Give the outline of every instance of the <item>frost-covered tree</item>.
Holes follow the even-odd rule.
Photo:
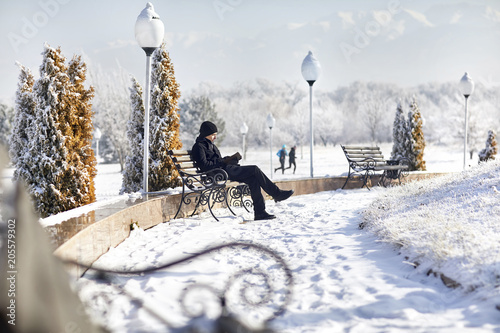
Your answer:
[[[421,114],[415,96],[410,104],[410,109],[408,113],[408,131],[410,134],[410,149],[408,152],[407,158],[410,160],[410,170],[415,170],[426,171],[426,164],[423,158],[424,154],[425,144],[426,146],[423,130],[423,123]]]
[[[9,152],[12,163],[15,168],[13,179],[27,179],[31,174],[30,168],[31,164],[24,161],[24,159],[27,155],[28,151],[29,143],[32,137],[30,132],[35,112],[35,103],[33,93],[34,77],[30,69],[18,63],[20,70],[18,86],[16,93],[15,112],[12,131],[9,142]]]
[[[29,140],[27,150],[23,157],[21,169],[27,169],[30,173],[20,174],[25,181],[33,198],[36,210],[44,217],[71,209],[91,202],[95,200],[93,179],[95,175],[95,158],[90,145],[92,136],[91,101],[93,94],[93,89],[84,87],[86,69],[84,64],[79,57],[75,57],[67,67],[65,59],[60,50],[45,45],[39,79],[34,83],[32,94],[34,106],[34,113],[33,118],[27,131]]]
[[[370,137],[371,142],[376,143],[381,142],[381,135],[387,131],[383,131],[383,122],[385,114],[386,108],[386,102],[383,96],[375,94],[370,94],[369,96],[365,96],[362,101],[360,105],[360,112],[363,116],[363,120],[369,131]]]
[[[194,140],[198,135],[200,124],[204,121],[210,121],[216,124],[220,135],[218,138],[222,142],[225,136],[225,121],[217,115],[216,106],[207,95],[200,95],[200,96],[192,94],[191,96],[179,104],[180,108],[180,130],[183,135],[183,139],[190,142]]]
[[[65,63],[65,59],[62,55],[60,49],[54,49],[45,44],[42,63],[40,67],[40,77],[34,84],[33,91],[35,102],[35,115],[32,125],[32,132],[27,157],[24,162],[31,165],[29,178],[25,179],[29,190],[34,200],[35,207],[44,217],[70,209],[72,205],[68,202],[66,197],[68,184],[64,182],[65,169],[69,167],[67,162],[68,150],[65,144],[65,136],[67,123],[60,121],[69,118],[68,109],[65,105],[65,95],[69,80]]]
[[[148,176],[149,188],[152,192],[172,187],[176,187],[180,185],[179,175],[175,168],[172,161],[168,155],[168,150],[176,149],[180,149],[182,145],[179,134],[179,112],[178,101],[180,97],[180,92],[179,85],[176,81],[173,64],[167,51],[164,44],[154,52],[152,58],[151,93],[150,124],[150,145],[149,150],[150,154],[149,171]]]
[[[142,88],[135,78],[132,76],[132,85],[130,88],[130,101],[132,111],[127,126],[127,136],[129,144],[129,153],[126,158],[125,167],[123,174],[123,179],[121,193],[129,193],[136,192],[142,189],[143,175],[144,132],[144,116],[145,112],[143,100],[143,92]]]
[[[12,130],[12,125],[14,113],[14,109],[10,106],[6,104],[0,103],[0,144],[1,144],[7,147],[8,146]]]
[[[395,160],[399,160],[407,156],[407,151],[404,149],[407,147],[406,143],[409,137],[408,132],[407,126],[407,122],[405,118],[403,108],[401,102],[398,102],[395,116],[393,126],[393,146],[392,148],[391,159]]]
[[[129,80],[129,75],[120,67],[113,69],[108,72],[103,71],[100,67],[95,67],[90,71],[91,81],[96,90],[96,94],[93,105],[93,110],[95,114],[95,124],[102,131],[103,135],[101,140],[100,153],[106,162],[120,163],[121,171],[124,171],[125,159],[128,153],[128,140],[125,134],[127,129],[127,122],[130,117]]]
[[[88,204],[95,201],[95,190],[94,179],[97,173],[96,164],[96,159],[92,145],[93,131],[94,129],[92,121],[93,114],[92,109],[92,99],[94,96],[94,87],[85,88],[85,84],[87,72],[87,65],[82,61],[81,56],[74,56],[68,65],[68,74],[69,80],[66,95],[66,105],[70,108],[65,115],[69,117],[60,121],[67,121],[68,127],[65,127],[68,131],[65,136],[65,144],[68,151],[68,167],[65,172],[65,181],[69,182],[68,196],[73,198],[76,207]]]
[[[486,141],[485,148],[480,151],[479,154],[479,162],[486,162],[490,160],[495,160],[495,156],[497,153],[497,146],[496,135],[494,131],[490,130],[488,132],[488,136]]]

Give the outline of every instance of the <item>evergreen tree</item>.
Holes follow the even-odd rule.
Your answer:
[[[194,141],[198,135],[199,127],[203,121],[210,121],[216,124],[219,132],[218,139],[222,142],[224,138],[225,121],[218,116],[215,105],[207,95],[191,95],[188,99],[180,103],[180,112],[181,126],[180,124],[181,131],[185,136],[186,140]]]
[[[150,123],[150,146],[149,150],[150,154],[149,171],[149,187],[150,191],[156,191],[172,187],[176,187],[180,185],[179,175],[167,153],[168,150],[176,149],[180,149],[182,146],[179,135],[179,113],[178,101],[180,97],[180,90],[174,74],[174,68],[168,53],[165,48],[164,44],[153,53],[152,58],[151,94]]]
[[[485,148],[479,152],[479,162],[486,162],[490,160],[495,160],[495,156],[497,153],[497,147],[496,134],[491,130],[488,131],[488,136],[486,141]]]
[[[136,192],[142,189],[143,175],[144,133],[144,116],[145,112],[142,94],[143,96],[142,88],[135,78],[132,76],[132,87],[129,88],[130,92],[131,108],[132,110],[130,118],[127,124],[127,136],[129,144],[129,154],[126,158],[125,167],[123,175],[123,179],[121,193],[129,193]]]
[[[31,164],[31,175],[26,181],[30,192],[33,197],[35,207],[43,217],[64,211],[70,208],[66,197],[67,189],[62,187],[67,184],[63,182],[65,170],[68,166],[67,160],[68,150],[65,145],[65,133],[67,133],[67,124],[59,120],[69,118],[68,109],[65,104],[65,89],[68,84],[67,67],[65,63],[65,59],[62,55],[60,49],[54,49],[45,44],[42,63],[40,67],[40,78],[34,83],[33,92],[36,106],[34,120],[32,124],[32,139],[29,144],[28,160],[24,162]]]
[[[408,152],[407,158],[410,160],[410,170],[416,170],[425,171],[427,167],[423,158],[425,146],[425,141],[422,126],[423,128],[423,123],[420,111],[415,96],[410,105],[410,109],[408,115],[408,132],[410,135],[410,143],[409,145],[410,149]]]
[[[12,107],[2,103],[0,103],[0,145],[8,146],[12,130],[13,115],[14,111]]]
[[[395,160],[399,160],[407,156],[405,149],[406,146],[405,143],[407,141],[408,137],[407,123],[404,114],[403,108],[401,102],[398,102],[394,121],[393,126],[393,146],[391,155],[391,159]]]
[[[71,109],[64,115],[68,116],[66,120],[68,125],[65,145],[68,150],[68,161],[69,167],[66,171],[65,181],[69,184],[69,191],[68,196],[73,198],[75,207],[88,204],[95,201],[95,190],[94,179],[97,173],[96,164],[96,158],[92,148],[93,124],[91,120],[93,115],[91,102],[94,95],[94,87],[86,89],[84,85],[87,69],[86,65],[82,60],[80,56],[76,56],[69,62],[68,69],[69,84],[66,99],[67,106]]]
[[[45,44],[42,64],[40,68],[40,78],[34,83],[32,95],[34,106],[34,115],[27,132],[29,141],[27,152],[23,155],[22,164],[20,170],[28,169],[30,173],[20,174],[26,182],[36,208],[43,217],[68,210],[94,201],[95,197],[93,180],[96,174],[94,153],[91,148],[92,130],[92,115],[90,102],[93,96],[93,88],[85,89],[84,84],[86,71],[86,67],[79,57],[75,57],[67,66],[59,48],[55,49]],[[18,100],[21,101],[21,88],[18,92]]]
[[[34,77],[30,69],[18,63],[20,70],[18,88],[16,93],[15,111],[12,132],[9,142],[9,152],[12,163],[15,168],[13,176],[14,180],[23,179],[27,179],[31,174],[30,168],[31,164],[24,161],[24,159],[27,155],[31,139],[30,132],[34,117],[35,109],[35,103],[33,93]]]

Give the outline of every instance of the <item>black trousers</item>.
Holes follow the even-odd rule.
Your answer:
[[[294,166],[293,173],[295,173],[296,167],[296,163],[294,159],[293,162],[291,158],[289,161],[289,167],[285,168],[288,169],[289,169],[293,166],[292,165]]]
[[[260,170],[259,166],[251,165],[246,166],[232,165],[228,165],[224,168],[228,174],[230,180],[242,182],[248,185],[250,190],[254,208],[254,212],[258,214],[265,211],[265,201],[261,191],[261,189],[271,196],[277,196],[281,190]]]

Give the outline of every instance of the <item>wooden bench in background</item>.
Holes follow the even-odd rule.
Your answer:
[[[214,219],[219,221],[212,211],[214,204],[219,203],[225,204],[232,214],[236,215],[230,206],[237,206],[244,207],[248,213],[253,204],[249,198],[250,194],[249,188],[246,184],[229,180],[226,171],[219,168],[211,170],[208,172],[201,172],[196,166],[191,156],[191,151],[187,150],[169,150],[168,153],[181,177],[182,181],[182,189],[181,202],[174,218],[175,219],[181,210],[182,206],[191,204],[193,199],[195,200],[195,207],[191,217],[195,214],[200,207],[207,206]]]
[[[388,186],[396,178],[401,184],[401,177],[408,175],[409,166],[409,162],[407,159],[395,160],[386,160],[383,155],[379,147],[371,147],[347,145],[341,145],[349,165],[349,170],[347,178],[342,188],[344,188],[350,179],[356,177],[360,177],[363,181],[363,187],[365,186],[369,189],[367,181],[371,176],[381,172],[382,174],[378,185]]]

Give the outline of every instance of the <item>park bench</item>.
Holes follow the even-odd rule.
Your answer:
[[[362,187],[366,186],[369,190],[368,181],[371,176],[382,173],[378,185],[387,186],[394,180],[397,179],[401,184],[401,177],[408,175],[409,165],[409,161],[405,158],[398,160],[386,160],[383,155],[379,147],[370,147],[347,145],[341,145],[343,151],[349,164],[349,170],[347,178],[342,188],[343,189],[345,187],[349,180],[355,177],[360,177],[364,183]]]
[[[195,200],[195,207],[192,216],[197,212],[199,207],[207,206],[212,216],[219,222],[212,209],[216,203],[223,203],[233,215],[236,215],[230,206],[237,206],[244,207],[247,212],[249,212],[248,207],[252,207],[252,201],[248,197],[250,194],[250,189],[246,184],[229,180],[226,171],[220,168],[213,169],[207,172],[201,172],[197,167],[191,156],[191,150],[169,150],[168,155],[172,160],[182,180],[182,191],[180,204],[174,218],[175,219],[181,210],[182,206],[191,204],[193,199]]]

